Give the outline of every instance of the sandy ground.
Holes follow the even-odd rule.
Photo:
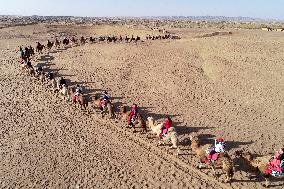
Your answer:
[[[201,37],[216,31],[202,30],[176,30],[183,39],[172,41],[151,41],[135,44],[88,44],[73,48],[56,50],[48,55],[37,56],[36,64],[44,65],[46,70],[58,71],[59,75],[65,77],[71,84],[80,83],[90,97],[100,93],[104,90],[108,90],[116,105],[138,103],[144,116],[151,116],[161,122],[168,114],[172,117],[180,135],[182,154],[177,158],[173,155],[174,151],[165,146],[156,147],[157,141],[148,134],[133,133],[125,128],[125,124],[102,118],[89,106],[90,114],[74,108],[28,77],[20,74],[16,51],[18,45],[33,44],[38,40],[44,42],[60,32],[82,35],[132,34],[144,36],[152,31],[117,27],[102,26],[92,27],[60,27],[41,25],[0,29],[1,70],[0,74],[2,99],[0,109],[0,152],[1,156],[0,169],[0,187],[7,188],[164,188],[261,188],[260,177],[249,179],[245,167],[235,158],[236,172],[232,184],[224,184],[214,179],[210,170],[196,170],[197,160],[190,149],[189,134],[196,131],[200,136],[202,143],[212,143],[215,137],[225,137],[229,153],[233,157],[236,150],[245,149],[255,154],[266,155],[283,146],[284,125],[284,54],[283,50],[284,34],[279,32],[247,31],[236,30],[230,35]],[[272,180],[273,188],[283,188],[283,180]]]

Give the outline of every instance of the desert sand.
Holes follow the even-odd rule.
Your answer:
[[[0,75],[1,104],[0,109],[0,188],[7,188],[262,188],[261,183],[263,179],[259,176],[249,179],[249,175],[241,162],[234,157],[234,151],[243,149],[259,155],[266,155],[283,146],[284,127],[284,33],[249,30],[230,30],[231,34],[214,35],[217,30],[193,29],[177,29],[172,31],[182,38],[177,40],[148,41],[136,43],[111,43],[87,44],[72,48],[53,50],[48,54],[36,55],[34,65],[43,65],[46,70],[58,71],[58,75],[66,78],[70,85],[80,83],[90,98],[107,89],[116,105],[137,103],[145,117],[152,116],[159,122],[163,121],[168,114],[172,118],[179,134],[181,153],[177,158],[167,146],[157,146],[157,140],[149,134],[133,133],[123,122],[104,119],[89,106],[89,113],[73,107],[28,76],[21,74],[17,54],[18,46],[27,44],[35,46],[36,40],[46,44],[47,39],[52,39],[60,33],[80,36],[103,35],[140,35],[143,39],[148,34],[154,34],[151,30],[106,26],[56,26],[39,24],[35,25],[4,28],[0,30],[0,50],[1,54]],[[190,148],[189,134],[198,133],[203,144],[213,143],[215,137],[224,137],[227,142],[228,152],[234,160],[236,170],[232,183],[226,184],[221,182],[225,175],[215,180],[210,169],[199,170],[194,167],[199,163]],[[272,179],[272,188],[283,188],[283,180]]]

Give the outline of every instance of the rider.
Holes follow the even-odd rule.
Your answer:
[[[167,133],[170,127],[171,129],[172,125],[172,121],[170,117],[168,116],[165,122],[164,123],[162,128],[161,129],[160,137],[162,137],[166,136]]]
[[[277,176],[281,176],[283,174],[284,170],[284,161],[283,157],[284,152],[284,148],[282,148],[275,152],[275,155],[272,157],[267,165],[266,173],[269,174],[271,174],[276,177]]]
[[[63,84],[66,85],[66,81],[62,76],[59,81],[59,88],[61,89]]]
[[[219,139],[215,139],[215,143],[214,148],[215,152],[220,153],[224,153],[225,151],[225,142],[223,138],[217,138]]]
[[[27,68],[32,69],[33,69],[33,67],[30,60],[28,59],[26,64]]]
[[[24,51],[20,45],[19,55],[20,53],[20,58],[23,59],[24,57]]]
[[[48,72],[47,77],[48,80],[53,80],[54,78],[54,74],[52,72]]]
[[[36,69],[36,72],[39,76],[39,74],[43,73],[43,69],[42,66],[38,66]]]
[[[82,94],[82,88],[78,83],[76,86],[74,97],[77,102],[78,100],[78,96],[79,98],[80,94]]]
[[[82,87],[78,84],[77,83],[75,91],[77,95],[78,93],[78,95],[82,94]]]
[[[107,91],[104,91],[104,93],[102,95],[100,107],[100,109],[102,112],[109,101],[110,100],[110,96],[108,95]]]
[[[34,55],[34,48],[31,46],[29,46],[29,49],[30,55]]]
[[[137,104],[133,104],[131,110],[131,111],[128,118],[128,124],[132,126],[134,126],[134,124],[133,124],[135,121],[137,117],[138,113],[138,105]]]

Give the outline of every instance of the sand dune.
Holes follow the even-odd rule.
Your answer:
[[[182,154],[176,159],[173,150],[169,150],[167,146],[156,147],[157,140],[142,134],[133,134],[123,123],[102,119],[93,111],[89,114],[74,108],[28,77],[20,74],[16,51],[17,47],[24,44],[34,44],[38,40],[45,41],[60,32],[64,32],[81,35],[131,34],[145,36],[153,31],[132,29],[121,27],[98,26],[90,27],[57,27],[42,25],[0,29],[1,70],[0,74],[2,99],[0,111],[1,133],[0,137],[1,141],[0,186],[6,188],[167,188],[261,188],[260,176],[251,180],[239,161],[235,158],[236,172],[232,184],[224,184],[214,179],[210,170],[196,170],[197,161],[190,149],[189,135],[193,132],[200,134],[202,143],[211,143],[215,137],[225,137],[229,151],[232,156],[236,150],[245,149],[255,154],[268,154],[283,146],[284,131],[283,127],[284,113],[283,43],[284,39],[281,33],[266,33],[259,31],[233,31],[233,35],[225,35],[206,38],[195,38],[206,33],[214,33],[214,31],[183,30],[180,34],[182,40],[151,41],[135,44],[90,44],[52,52],[48,55],[37,56],[36,64],[44,65],[46,69],[57,71],[72,84],[81,83],[90,97],[108,89],[116,105],[123,103],[130,105],[135,102],[140,105],[143,115],[162,121],[168,114],[172,117],[180,135]],[[276,188],[283,188],[283,180],[273,180],[272,185]]]

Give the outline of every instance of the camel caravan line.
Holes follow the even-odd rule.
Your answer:
[[[266,27],[262,27],[261,30],[266,31],[278,31],[283,32],[284,30],[284,28],[276,28]]]
[[[86,44],[86,43],[90,43],[90,44],[106,42],[107,43],[130,43],[134,42],[135,43],[140,42],[144,42],[140,36],[133,36],[135,35],[127,36],[129,35],[121,36],[116,36],[112,35],[114,36],[102,36],[94,37],[92,36],[87,38],[87,37],[82,36],[79,38],[74,37],[76,36],[70,37],[64,37],[61,42],[57,37],[53,42],[49,40],[48,40],[46,45],[44,45],[39,42],[37,42],[36,47],[36,51],[40,53],[42,53],[44,49],[50,50],[54,47],[59,49],[62,45],[65,47],[73,47]],[[181,38],[177,36],[168,33],[164,35],[148,35],[146,36],[146,40],[152,40],[173,39],[179,39]]]
[[[102,118],[108,117],[124,123],[135,132],[139,130],[144,133],[150,132],[158,138],[157,145],[171,144],[170,148],[176,149],[176,156],[180,155],[179,136],[176,127],[174,126],[171,118],[167,117],[165,121],[160,123],[156,123],[153,117],[147,117],[147,119],[141,114],[139,106],[137,104],[133,104],[130,109],[126,106],[115,107],[110,96],[106,91],[99,95],[96,95],[93,100],[89,99],[82,86],[78,85],[73,86],[69,86],[65,78],[58,76],[58,72],[54,73],[39,65],[35,66],[32,65],[31,60],[35,53],[32,46],[22,48],[21,46],[19,52],[20,55],[19,62],[21,66],[22,73],[36,79],[38,83],[50,89],[53,93],[57,93],[59,97],[76,107],[78,106],[82,109],[90,113],[90,108],[101,114]],[[211,168],[214,176],[217,180],[216,168],[221,168],[226,176],[225,182],[232,182],[235,171],[235,166],[232,157],[227,150],[226,141],[222,138],[216,138],[213,144],[203,145],[200,144],[198,136],[196,133],[192,133],[189,138],[191,142],[191,151],[194,153],[198,160],[196,167],[200,169],[205,168]],[[252,171],[257,171],[265,180],[264,186],[269,187],[269,178],[272,177],[283,178],[284,174],[284,146],[272,156],[259,157],[255,158],[249,152],[237,151],[234,157],[242,159],[244,164],[248,165]],[[44,46],[37,41],[36,52],[41,53]],[[52,42],[48,41],[47,48],[51,48],[53,45],[58,46],[58,41]],[[63,40],[66,45],[68,40]]]

